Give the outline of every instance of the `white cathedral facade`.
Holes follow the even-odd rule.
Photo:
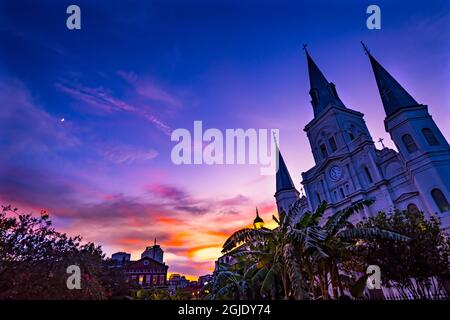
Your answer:
[[[304,128],[308,138],[315,162],[314,166],[302,174],[302,183],[306,196],[300,196],[293,183],[283,158],[280,152],[276,180],[276,199],[278,210],[287,210],[288,206],[300,199],[303,211],[313,211],[321,201],[326,201],[329,206],[325,214],[327,216],[360,200],[367,199],[375,200],[374,204],[355,216],[355,220],[373,215],[380,211],[388,212],[394,209],[422,210],[426,215],[435,214],[441,219],[443,229],[450,231],[450,146],[431,116],[427,106],[419,103],[385,70],[364,46],[371,64],[386,117],[383,124],[396,146],[398,151],[384,147],[380,150],[376,148],[361,112],[348,108],[339,97],[334,84],[326,79],[305,49],[309,73],[311,102],[314,112],[314,117]]]

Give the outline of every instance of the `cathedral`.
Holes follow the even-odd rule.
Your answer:
[[[306,195],[300,195],[294,185],[282,155],[279,153],[275,195],[278,211],[285,210],[296,201],[300,200],[302,212],[314,210],[322,200],[330,204],[324,216],[326,217],[348,206],[352,203],[365,199],[374,199],[375,203],[354,216],[354,222],[382,211],[388,212],[394,209],[421,210],[427,215],[437,215],[441,220],[443,229],[450,231],[450,148],[448,143],[430,114],[427,106],[417,102],[374,57],[363,44],[371,65],[386,116],[384,122],[385,129],[395,144],[398,151],[383,146],[381,150],[377,149],[364,120],[363,114],[346,106],[340,98],[334,84],[328,81],[305,48],[310,84],[310,93],[314,117],[304,128],[309,141],[315,162],[314,166],[302,174],[302,184]]]

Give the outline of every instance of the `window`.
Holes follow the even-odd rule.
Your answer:
[[[153,285],[157,285],[158,283],[158,277],[156,275],[152,275],[152,281]]]
[[[320,147],[321,153],[323,158],[326,158],[328,155],[327,149],[325,144],[321,144]]]
[[[336,141],[335,141],[334,137],[331,137],[328,139],[332,152],[335,152],[337,149]]]
[[[165,275],[160,275],[159,278],[159,283],[162,285],[166,284],[165,283]]]
[[[431,195],[433,199],[438,207],[441,213],[449,210],[450,208],[450,206],[445,196],[441,190],[436,188],[431,191]]]
[[[316,196],[317,194],[317,198],[319,205],[322,201],[321,200],[320,193],[317,192]]]
[[[340,190],[341,197],[344,198],[345,198],[345,194],[343,188],[338,189]]]
[[[411,136],[410,134],[406,134],[402,136],[402,140],[408,152],[408,153],[412,153],[418,150],[418,148],[415,142]]]
[[[364,169],[367,179],[370,182],[368,183],[373,183],[373,180],[370,172],[368,168],[369,167],[364,167]]]
[[[345,186],[347,194],[351,193],[350,192],[349,186],[347,183]]]
[[[435,146],[439,145],[439,143],[437,139],[433,133],[431,129],[427,128],[423,128],[422,131],[422,133],[430,146]]]
[[[348,133],[350,140],[354,140],[355,138],[354,134],[350,131],[348,131]]]
[[[333,192],[334,194],[335,201],[339,201],[338,200],[337,192],[335,191]]]

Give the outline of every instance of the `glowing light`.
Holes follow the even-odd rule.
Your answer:
[[[261,229],[264,225],[264,221],[259,215],[257,207],[256,210],[256,218],[255,218],[253,223],[256,230],[257,229]]]

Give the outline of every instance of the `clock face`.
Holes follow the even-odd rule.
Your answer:
[[[335,181],[338,181],[342,176],[342,169],[338,166],[334,166],[330,168],[329,174],[331,179]]]

